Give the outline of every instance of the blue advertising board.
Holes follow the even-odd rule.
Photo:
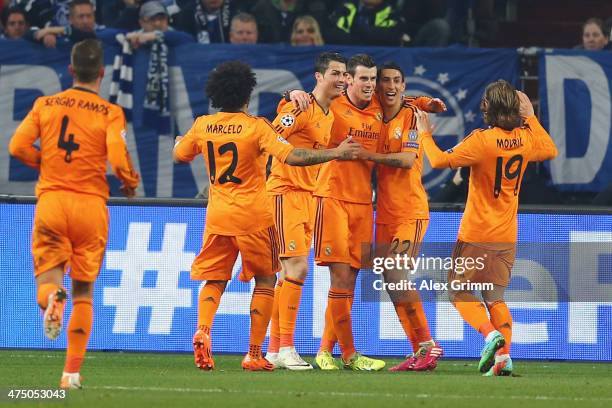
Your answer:
[[[505,294],[514,318],[512,354],[515,358],[536,359],[576,359],[612,361],[612,215],[548,214],[519,214],[519,249],[524,244],[532,250],[518,250],[511,284]],[[201,247],[206,208],[159,206],[111,206],[109,238],[105,260],[94,291],[94,328],[89,346],[93,350],[189,351],[197,317],[197,298],[201,282],[190,280],[189,272],[192,261]],[[0,348],[64,348],[66,343],[65,332],[53,343],[43,336],[40,311],[37,307],[30,249],[34,204],[4,204],[0,205],[0,232],[4,238],[0,243],[0,306]],[[362,287],[357,285],[353,310],[353,328],[357,349],[367,354],[386,356],[403,356],[411,350],[391,304],[361,297]],[[250,297],[254,286],[233,278],[223,296],[213,328],[213,352],[244,353],[248,347]],[[446,357],[477,357],[483,344],[482,336],[466,324],[445,297],[422,293],[432,334],[443,346]],[[309,274],[304,286],[296,333],[296,347],[301,353],[311,354],[317,351],[323,329],[329,279],[327,268],[313,265],[311,252]],[[434,212],[424,242],[454,243],[461,214],[456,212]],[[586,287],[589,295],[577,298],[567,294]],[[433,278],[445,277],[445,271],[430,271]],[[239,259],[234,268],[234,277],[241,270]]]

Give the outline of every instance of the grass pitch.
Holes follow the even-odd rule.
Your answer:
[[[240,366],[242,356],[222,355],[215,356],[217,369],[213,372],[202,372],[196,369],[190,354],[162,354],[89,352],[82,370],[84,390],[70,392],[64,401],[20,401],[17,406],[74,406],[90,408],[112,406],[125,407],[219,407],[230,406],[253,407],[286,407],[295,408],[299,406],[338,407],[416,406],[423,407],[447,406],[476,408],[480,406],[525,408],[533,406],[566,407],[612,407],[612,365],[599,363],[515,362],[516,377],[483,378],[477,371],[476,361],[442,360],[435,372],[419,373],[393,373],[386,371],[375,373],[360,373],[347,371],[323,372],[316,370],[308,372],[289,372],[283,369],[272,372],[243,372]],[[4,395],[0,396],[0,404],[10,403],[5,395],[9,389],[48,389],[57,387],[63,366],[64,353],[52,351],[2,350],[0,354],[0,388]],[[387,360],[388,368],[399,360]]]

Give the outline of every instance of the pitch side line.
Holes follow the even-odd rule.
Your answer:
[[[247,394],[276,395],[280,395],[291,396],[299,394],[302,396],[306,395],[322,397],[355,397],[394,398],[443,399],[482,399],[505,400],[527,400],[550,401],[592,401],[597,402],[612,401],[612,397],[568,397],[546,396],[515,396],[477,395],[450,395],[393,393],[351,392],[337,392],[331,391],[327,392],[267,390],[245,390],[213,388],[182,388],[160,387],[139,387],[117,386],[85,386],[86,389],[103,390],[132,391],[147,391],[193,393],[224,393]]]

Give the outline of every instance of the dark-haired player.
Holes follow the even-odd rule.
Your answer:
[[[80,370],[92,328],[93,314],[92,302],[94,282],[98,276],[105,250],[108,232],[108,212],[106,206],[109,190],[105,175],[107,158],[116,176],[123,182],[122,191],[131,198],[139,181],[139,175],[134,171],[125,143],[126,124],[122,109],[97,95],[104,72],[102,47],[97,40],[86,40],[76,44],[72,50],[69,70],[74,79],[72,88],[54,95],[38,98],[30,112],[17,129],[9,145],[10,153],[26,164],[41,171],[36,190],[38,199],[34,221],[32,248],[37,288],[37,302],[44,311],[43,323],[45,334],[49,339],[56,339],[61,332],[66,295],[66,290],[62,287],[64,272],[69,269],[72,280],[72,311],[67,330],[68,341],[66,359],[60,387],[65,389],[81,388]],[[32,146],[40,137],[40,150]]]
[[[280,238],[280,255],[283,266],[275,292],[275,306],[273,310],[270,343],[266,357],[277,366],[293,370],[303,370],[312,369],[311,365],[303,360],[296,351],[294,345],[294,333],[303,284],[308,271],[308,259],[314,227],[315,206],[316,202],[312,196],[320,166],[300,167],[292,167],[273,158],[271,172],[267,182],[267,190],[272,195],[275,211],[275,222]],[[330,108],[331,101],[341,95],[345,87],[346,61],[340,54],[332,52],[323,52],[317,56],[315,63],[315,72],[316,86],[309,95],[310,102],[305,113],[291,104],[281,104],[273,124],[278,133],[295,146],[319,149],[327,147],[334,118]]]
[[[485,130],[475,130],[456,146],[443,153],[432,139],[432,130],[427,113],[417,112],[417,125],[425,151],[433,168],[447,168],[470,167],[470,173],[468,197],[452,258],[473,259],[471,263],[462,260],[466,271],[449,270],[448,280],[458,285],[469,283],[490,283],[494,289],[481,291],[485,306],[480,302],[469,288],[449,291],[450,299],[465,321],[484,336],[485,342],[478,368],[487,375],[511,375],[513,367],[509,352],[512,333],[512,317],[503,297],[505,289],[509,284],[516,251],[518,198],[522,176],[529,161],[542,161],[552,159],[558,154],[552,139],[535,117],[533,107],[528,97],[504,80],[499,80],[487,86],[481,105],[485,123],[491,126]]]
[[[366,158],[377,163],[377,182],[376,245],[386,250],[379,256],[405,254],[412,259],[418,256],[420,246],[429,223],[429,212],[427,194],[422,184],[423,154],[417,136],[414,97],[404,98],[404,94],[406,86],[404,72],[396,63],[388,62],[379,67],[377,79],[377,93],[383,113],[383,123],[378,152],[368,152]],[[403,362],[391,368],[390,371],[399,371],[412,370],[421,371],[434,369],[443,352],[431,337],[428,322],[417,290],[392,290],[389,294],[401,324],[413,347],[413,353]],[[391,269],[384,272],[385,282],[401,282],[409,271]],[[439,100],[439,110],[445,110],[444,104]]]
[[[201,153],[209,166],[210,188],[202,250],[193,262],[191,273],[192,279],[208,281],[198,296],[198,328],[193,339],[195,362],[200,369],[209,370],[215,368],[211,350],[210,331],[220,299],[231,276],[233,266],[240,251],[243,267],[239,278],[245,282],[255,277],[255,287],[250,308],[251,326],[249,350],[242,362],[242,368],[249,370],[272,370],[275,366],[263,357],[261,349],[272,312],[276,274],[279,269],[279,242],[265,187],[265,153],[269,153],[281,163],[300,166],[313,165],[336,159],[350,160],[358,156],[359,144],[348,141],[334,149],[319,150],[292,147],[266,119],[251,116],[246,113],[250,96],[256,84],[255,76],[249,66],[238,61],[231,61],[219,65],[211,74],[206,85],[206,94],[211,99],[213,107],[220,108],[218,113],[199,117],[184,137],[178,138],[174,150],[175,161],[188,162]]]

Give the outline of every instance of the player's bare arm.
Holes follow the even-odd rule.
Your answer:
[[[363,149],[359,158],[363,160],[367,160],[375,162],[375,163],[398,168],[408,169],[412,168],[416,159],[416,154],[412,152],[406,152],[388,153],[386,154],[373,152],[369,152]]]
[[[361,147],[359,143],[354,142],[351,138],[346,138],[337,148],[319,150],[315,149],[299,148],[294,149],[286,158],[286,163],[295,166],[307,166],[324,163],[333,160],[354,160],[359,159],[359,154]]]

